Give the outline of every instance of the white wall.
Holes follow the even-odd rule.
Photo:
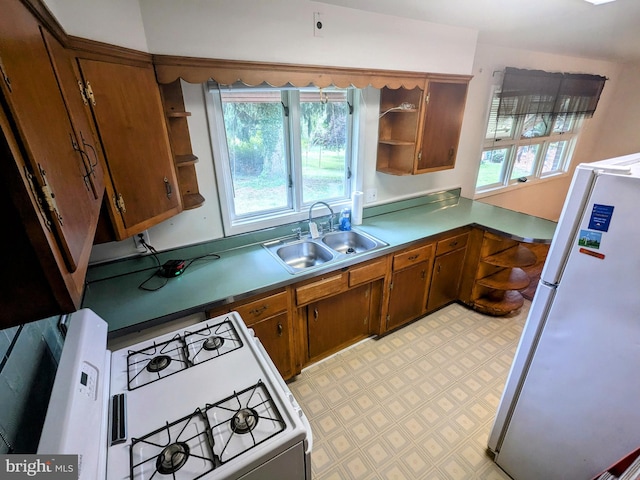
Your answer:
[[[375,68],[453,73],[469,73],[472,67],[477,34],[475,30],[393,17],[304,0],[193,0],[186,2],[171,0],[139,0],[149,48],[152,53],[257,61]],[[324,26],[321,37],[314,36],[313,12],[321,12]]]
[[[140,7],[138,1],[126,0],[42,0],[63,27],[67,34],[121,46],[141,51],[148,51]]]

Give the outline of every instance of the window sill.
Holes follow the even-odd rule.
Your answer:
[[[478,192],[474,195],[473,199],[476,200],[492,196],[511,192],[515,190],[529,187],[561,179],[570,176],[568,172],[561,173],[550,175],[543,178],[531,178],[526,182],[518,182],[505,186],[501,186],[492,188]]]

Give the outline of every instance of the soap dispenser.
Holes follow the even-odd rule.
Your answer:
[[[339,230],[344,231],[350,231],[351,229],[351,212],[350,208],[346,207],[341,210],[339,226]]]

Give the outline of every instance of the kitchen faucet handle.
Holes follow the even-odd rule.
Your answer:
[[[302,231],[301,227],[296,227],[298,228],[293,228],[292,230],[296,235],[298,240],[300,240],[302,237]]]

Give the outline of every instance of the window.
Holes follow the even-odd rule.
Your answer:
[[[350,201],[352,186],[352,145],[355,89],[330,88],[285,88],[237,86],[231,87],[208,86],[208,101],[218,185],[226,234],[245,232],[300,220],[307,217],[309,207],[315,202],[321,200],[338,207]]]
[[[568,169],[573,151],[583,119],[593,115],[605,81],[604,77],[589,75],[553,73],[506,68],[502,87],[496,87],[493,93],[489,117],[476,185],[476,193],[482,193],[533,179],[538,179],[565,173]]]

